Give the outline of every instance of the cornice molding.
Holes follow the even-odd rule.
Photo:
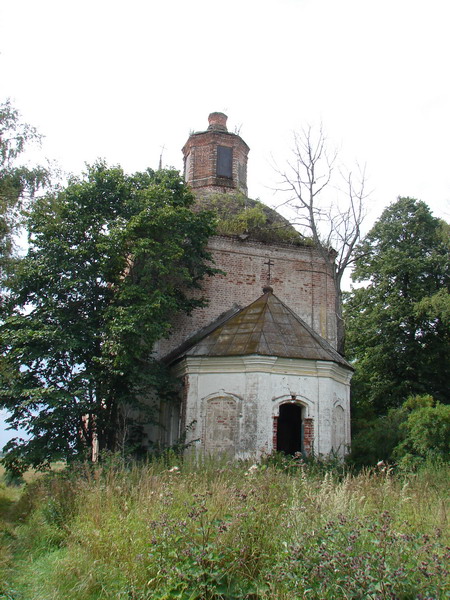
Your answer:
[[[248,356],[214,357],[185,357],[175,365],[172,372],[175,376],[213,374],[228,374],[257,373],[306,377],[328,378],[343,384],[349,384],[353,373],[334,362],[313,360],[281,358],[274,356],[248,355]]]

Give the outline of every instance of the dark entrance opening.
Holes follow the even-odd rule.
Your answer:
[[[277,451],[292,455],[303,450],[303,442],[302,411],[301,406],[294,404],[283,404],[280,406],[277,430]]]

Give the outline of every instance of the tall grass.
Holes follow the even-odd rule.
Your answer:
[[[261,600],[365,598],[376,599],[412,599],[449,598],[448,550],[448,467],[430,468],[415,474],[398,476],[389,471],[368,471],[355,475],[325,471],[301,462],[256,465],[209,461],[201,465],[186,461],[182,464],[162,460],[147,465],[127,468],[117,462],[94,468],[86,466],[31,483],[15,506],[17,523],[10,545],[8,584],[4,586],[3,597],[27,600],[89,600],[100,599]]]

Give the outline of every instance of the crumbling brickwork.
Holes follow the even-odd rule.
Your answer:
[[[240,191],[247,196],[247,160],[249,148],[240,136],[227,131],[226,124],[227,117],[222,113],[212,113],[209,117],[209,126],[207,131],[195,133],[191,135],[182,150],[184,157],[184,174],[186,180],[194,191],[201,190],[205,192],[211,191],[220,192]],[[227,175],[218,170],[220,147],[229,149],[231,160],[231,170]]]
[[[210,240],[209,247],[217,268],[225,272],[225,275],[218,275],[204,280],[202,293],[208,300],[208,307],[194,311],[190,317],[182,315],[174,320],[173,334],[170,339],[160,341],[156,350],[158,356],[164,356],[179,346],[187,339],[228,311],[233,307],[243,308],[252,302],[262,293],[262,287],[268,283],[268,260],[272,260],[270,284],[279,298],[319,334],[336,347],[335,293],[331,273],[327,272],[325,264],[318,251],[311,247],[302,247],[253,241],[248,239],[243,241],[236,237],[216,236]]]
[[[314,422],[312,418],[305,418],[304,421],[303,445],[304,451],[305,456],[310,456],[314,446]]]

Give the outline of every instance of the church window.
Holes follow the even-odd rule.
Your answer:
[[[217,149],[217,177],[223,177],[232,178],[232,147],[218,146]]]

